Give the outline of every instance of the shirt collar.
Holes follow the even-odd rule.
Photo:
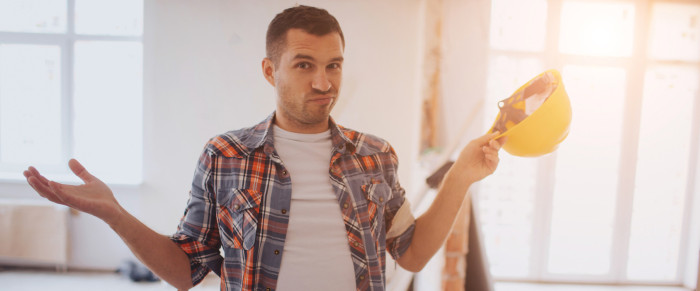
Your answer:
[[[251,153],[255,150],[262,147],[264,152],[269,155],[274,151],[274,139],[272,133],[275,115],[275,111],[264,120],[253,127],[248,138],[242,141],[243,145],[248,148],[247,152]],[[353,154],[357,146],[357,141],[353,139],[356,137],[356,132],[347,129],[335,123],[333,118],[329,116],[329,125],[331,133],[331,139],[334,151],[336,151],[342,154],[348,153]]]

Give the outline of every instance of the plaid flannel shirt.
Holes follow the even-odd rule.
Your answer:
[[[275,290],[282,257],[289,218],[287,211],[291,202],[291,178],[275,150],[272,133],[273,113],[266,120],[252,127],[230,132],[214,137],[207,143],[196,168],[187,208],[175,234],[171,237],[189,257],[193,284],[198,284],[211,269],[221,275],[221,290]],[[329,168],[329,176],[341,210],[354,267],[357,290],[384,290],[385,284],[386,248],[396,260],[407,250],[413,236],[414,222],[396,237],[386,239],[386,233],[391,227],[393,217],[405,201],[405,190],[399,185],[397,173],[397,157],[391,146],[382,139],[338,126],[331,119],[330,124],[333,150]],[[223,259],[219,251],[223,245]]]

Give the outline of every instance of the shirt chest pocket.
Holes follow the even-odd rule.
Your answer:
[[[242,189],[231,189],[228,196],[219,206],[217,216],[220,235],[222,243],[225,247],[248,250],[251,249],[255,242],[259,211],[262,193],[256,190]]]
[[[391,189],[389,185],[383,180],[377,179],[372,179],[363,185],[362,184],[362,189],[366,199],[367,199],[367,208],[369,216],[370,222],[374,224],[383,218],[385,205],[390,198],[391,193]]]

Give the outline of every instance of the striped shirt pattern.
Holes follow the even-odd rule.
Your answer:
[[[198,161],[186,210],[175,234],[171,237],[190,258],[193,284],[198,284],[211,269],[221,275],[221,290],[275,290],[281,262],[288,223],[292,180],[275,150],[272,133],[274,114],[253,127],[228,132],[210,139]],[[397,173],[398,159],[392,147],[382,139],[338,126],[331,118],[330,123],[333,151],[329,166],[329,175],[343,218],[354,267],[357,290],[385,290],[386,249],[396,260],[407,250],[413,235],[415,222],[398,236],[387,239],[386,235],[397,212],[405,202],[405,190],[399,185]]]

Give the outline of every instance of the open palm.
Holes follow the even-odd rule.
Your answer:
[[[43,197],[53,202],[67,206],[93,215],[103,220],[108,221],[117,216],[121,209],[112,192],[107,185],[97,178],[92,175],[75,159],[69,160],[69,168],[85,183],[82,185],[70,185],[58,183],[49,180],[43,176],[33,167],[23,172],[30,186]]]

